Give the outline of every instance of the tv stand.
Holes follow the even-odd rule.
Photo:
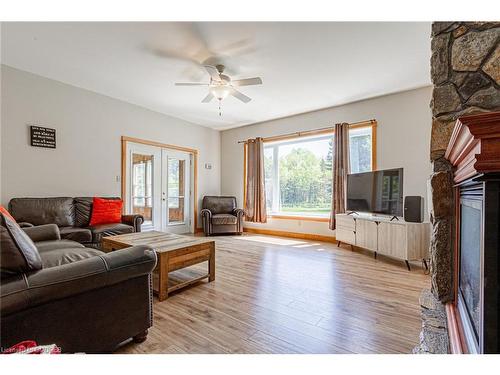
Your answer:
[[[359,215],[359,213],[355,211],[351,211],[346,214],[348,215],[355,215],[353,214],[358,215]]]
[[[398,222],[399,220],[400,219],[396,216],[392,216],[390,220],[388,221],[393,221],[395,218]]]
[[[430,223],[415,223],[402,220],[387,217],[373,216],[358,216],[354,217],[347,214],[335,214],[336,224],[336,240],[340,243],[348,244],[370,250],[374,252],[375,259],[379,259],[378,255],[383,255],[399,259],[405,262],[406,267],[411,270],[409,261],[417,261],[421,262],[425,259],[429,258],[430,236]]]

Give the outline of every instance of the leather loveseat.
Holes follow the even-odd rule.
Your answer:
[[[140,215],[123,215],[121,223],[105,224],[93,226],[89,226],[92,210],[93,197],[57,197],[55,198],[14,198],[9,201],[9,211],[21,227],[49,224],[56,224],[59,228],[61,236],[64,239],[75,241],[89,247],[100,248],[101,239],[105,236],[115,235],[141,231],[141,225],[145,219]]]
[[[244,213],[243,209],[237,208],[236,196],[205,196],[203,199],[201,212],[204,232],[206,236],[225,233],[241,234],[243,231],[243,219]]]
[[[112,351],[121,343],[131,338],[139,342],[145,340],[148,328],[152,326],[152,298],[151,273],[156,263],[156,253],[148,246],[137,246],[109,253],[86,247],[75,241],[61,239],[57,225],[53,224],[21,228],[13,221],[0,214],[1,248],[1,270],[0,303],[1,328],[0,345],[5,349],[25,340],[34,340],[40,345],[57,344],[63,353],[74,352],[99,353]]]

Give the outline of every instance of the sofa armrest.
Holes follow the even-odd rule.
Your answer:
[[[56,224],[47,224],[43,225],[22,228],[24,232],[28,235],[33,242],[45,241],[56,240],[60,240],[61,238],[59,229]]]
[[[200,213],[201,213],[203,230],[205,234],[206,235],[210,235],[212,232],[212,223],[211,225],[212,212],[208,209],[202,209]]]
[[[237,218],[237,231],[238,233],[242,233],[243,231],[243,221],[245,213],[245,211],[244,210],[240,208],[237,208],[233,210],[233,216],[234,214]]]
[[[212,216],[212,214],[210,210],[208,209],[202,209],[201,212],[200,211],[202,217],[211,218]]]
[[[239,217],[243,217],[245,213],[245,211],[244,210],[240,208],[237,208],[232,211],[232,213],[233,215]]]
[[[22,228],[34,227],[34,225],[30,223],[26,222],[18,222],[17,224]]]
[[[2,281],[1,296],[2,303],[0,310],[1,314],[9,314],[51,301],[70,297],[74,295],[116,284],[126,280],[149,274],[154,268],[156,264],[156,252],[148,246],[135,246],[113,252],[107,253],[71,263],[44,269],[28,274],[21,275],[11,278]]]
[[[136,233],[137,232],[141,232],[141,226],[144,222],[144,217],[141,215],[135,214],[132,214],[128,215],[122,215],[121,220],[122,223],[127,224],[134,227]]]

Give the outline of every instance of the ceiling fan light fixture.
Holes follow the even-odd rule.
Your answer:
[[[214,85],[209,88],[209,90],[215,98],[217,98],[219,101],[224,99],[230,94],[231,90],[231,88],[227,85]]]

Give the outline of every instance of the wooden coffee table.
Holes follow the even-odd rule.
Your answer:
[[[158,280],[157,287],[153,289],[158,295],[158,299],[162,301],[168,298],[169,293],[193,284],[207,278],[209,282],[215,280],[215,240],[201,237],[186,236],[156,231],[149,231],[104,237],[102,241],[102,246],[104,251],[108,252],[125,248],[137,245],[147,245],[152,247],[156,252],[158,260],[157,265],[154,272],[158,274]],[[208,273],[202,275],[174,285],[169,287],[169,273],[178,270],[206,261],[208,262]]]

